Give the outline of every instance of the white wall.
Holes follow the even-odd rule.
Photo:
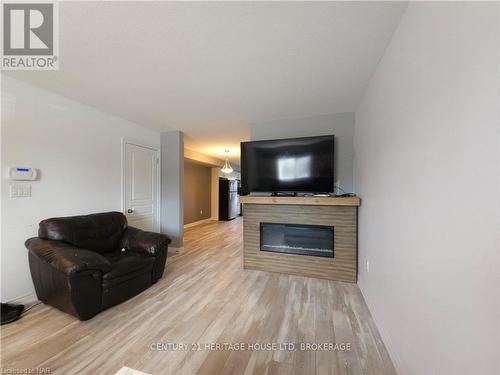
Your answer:
[[[251,124],[251,140],[258,140],[301,137],[335,134],[335,156],[334,161],[335,175],[335,179],[339,181],[342,189],[348,192],[352,192],[354,188],[353,183],[353,169],[354,149],[353,145],[354,125],[354,113],[346,112],[348,113],[341,113],[313,116],[302,118],[285,119],[261,122]]]
[[[355,186],[363,201],[359,213],[359,285],[400,373],[409,374],[499,374],[499,366],[499,294],[499,149],[499,5],[494,3],[410,3],[376,71],[356,113],[355,134]],[[370,273],[365,271],[365,259],[370,261]]]
[[[39,221],[47,217],[81,214],[112,210],[121,210],[121,136],[158,147],[160,143],[159,133],[146,129],[127,121],[112,116],[41,89],[4,76],[2,80],[2,122],[1,135],[2,157],[2,182],[1,297],[2,303],[34,293],[28,264],[27,251],[24,246],[24,240],[36,235]],[[33,166],[41,171],[41,180],[32,182],[32,198],[9,198],[9,186],[12,182],[5,179],[6,166]]]

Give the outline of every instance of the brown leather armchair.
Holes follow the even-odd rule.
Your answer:
[[[29,251],[29,262],[32,277],[39,300],[77,317],[81,320],[88,320],[101,311],[124,301],[140,293],[161,278],[165,267],[168,245],[171,241],[166,235],[144,231],[128,226],[126,217],[121,212],[108,212],[83,216],[63,217],[44,220],[39,224],[39,236],[27,240],[25,244]]]

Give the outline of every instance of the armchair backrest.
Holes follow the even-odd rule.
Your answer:
[[[123,213],[117,212],[102,213],[79,216],[52,218],[44,220],[39,223],[39,230],[38,234],[40,238],[45,239],[63,241],[72,245],[101,253],[117,250],[118,244],[123,232],[127,227],[127,220]]]

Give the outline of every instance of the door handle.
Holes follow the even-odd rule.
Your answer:
[[[132,213],[134,212],[134,209],[129,209],[131,208],[127,209],[127,213],[131,214]]]

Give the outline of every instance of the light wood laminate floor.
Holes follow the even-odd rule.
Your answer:
[[[156,284],[133,299],[107,310],[88,321],[82,322],[49,306],[39,305],[30,310],[20,321],[1,327],[1,367],[6,368],[50,368],[53,374],[113,374],[124,365],[151,374],[352,374],[395,374],[394,368],[357,285],[303,277],[242,269],[242,218],[229,222],[210,222],[186,230],[184,252],[168,258],[165,276]],[[249,344],[296,343],[296,350],[209,350],[204,346],[211,343],[240,343]],[[349,343],[352,349],[344,351],[300,351],[300,343]],[[156,343],[188,344],[188,350],[151,350]]]

